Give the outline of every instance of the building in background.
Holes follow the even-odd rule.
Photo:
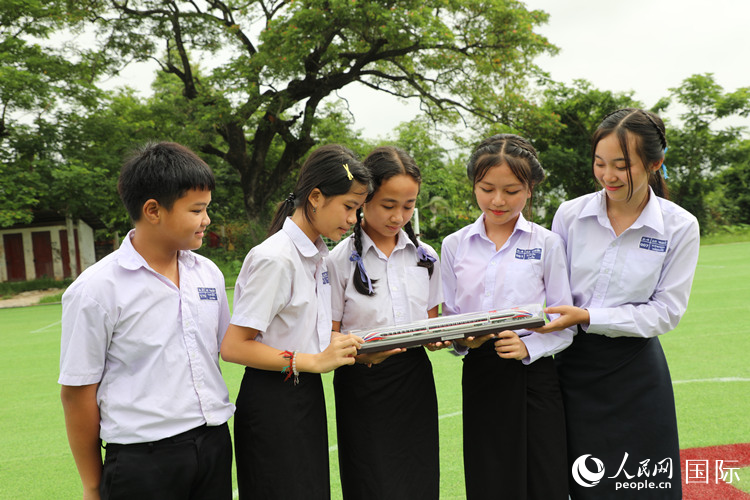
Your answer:
[[[37,212],[31,224],[20,224],[5,228],[0,228],[0,282],[9,281],[25,281],[46,277],[60,280],[64,278],[74,278],[96,261],[94,234],[94,229],[104,228],[103,224],[94,218],[74,219],[52,212]]]

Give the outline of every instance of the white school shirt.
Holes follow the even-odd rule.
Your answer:
[[[512,234],[499,250],[486,234],[483,214],[472,224],[446,237],[443,241],[441,254],[444,296],[443,315],[458,314],[502,309],[536,303],[549,306],[572,304],[565,253],[561,238],[545,228],[528,221],[520,214]],[[552,355],[561,351],[571,343],[575,330],[570,328],[557,332],[542,334],[521,329],[516,332],[522,335],[529,334],[521,338],[530,354],[522,361],[526,365],[542,357]],[[464,353],[469,350],[456,345],[457,352]]]
[[[657,196],[650,190],[648,203],[636,221],[617,238],[606,213],[606,193],[602,190],[562,203],[555,216],[551,230],[561,235],[566,245],[574,305],[589,310],[591,323],[582,326],[587,332],[610,336],[653,337],[675,329],[686,309],[698,257],[700,237],[697,219],[678,205]]]
[[[180,286],[153,270],[131,244],[136,230],[131,230],[119,249],[85,270],[65,292],[62,299],[62,335],[59,384],[70,386],[98,384],[97,397],[101,421],[100,438],[107,442],[126,444],[155,441],[181,433],[204,424],[213,426],[225,423],[234,412],[219,366],[219,348],[229,322],[229,311],[223,275],[213,262],[190,251],[180,251],[178,257]]]
[[[246,257],[236,282],[231,323],[240,326],[252,328],[260,331],[255,340],[277,349],[310,353],[320,353],[330,344],[331,330],[330,296],[331,291],[325,258],[328,254],[328,249],[320,237],[313,243],[291,219],[287,217],[282,229],[251,250]]]
[[[332,316],[334,321],[341,321],[341,332],[407,323],[428,318],[427,311],[442,303],[442,292],[439,261],[435,249],[424,243],[420,243],[426,252],[436,259],[431,279],[426,268],[418,266],[417,248],[402,229],[398,234],[398,241],[390,256],[386,256],[362,230],[362,256],[368,276],[377,283],[373,283],[375,294],[371,296],[360,294],[354,287],[354,270],[356,263],[349,260],[354,247],[354,238],[350,235],[333,249],[328,260],[332,284]]]

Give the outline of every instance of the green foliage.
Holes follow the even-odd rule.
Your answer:
[[[72,283],[72,279],[67,278],[63,280],[55,280],[51,278],[40,278],[35,280],[11,282],[0,282],[0,297],[8,297],[22,292],[40,290],[44,290],[52,288],[65,288]]]
[[[672,199],[695,215],[701,225],[702,233],[710,232],[714,223],[708,209],[707,194],[716,187],[717,175],[738,159],[744,157],[747,163],[747,147],[744,154],[738,151],[741,143],[743,128],[730,126],[719,129],[718,120],[733,116],[747,117],[750,112],[750,88],[742,88],[730,93],[725,93],[722,87],[716,83],[712,73],[687,77],[679,87],[670,89],[671,98],[663,103],[665,107],[673,101],[680,105],[685,111],[680,114],[681,126],[669,126],[667,133],[669,149],[666,159],[669,171],[669,186]],[[738,181],[742,181],[742,166],[737,166],[733,172]]]
[[[309,150],[321,140],[342,135],[321,125],[343,123],[340,108],[324,106],[337,90],[355,82],[404,98],[419,99],[426,114],[437,122],[456,123],[457,119],[481,129],[488,120],[518,126],[532,117],[541,124],[545,119],[527,99],[527,78],[535,69],[533,57],[557,50],[533,30],[548,19],[544,12],[527,10],[522,3],[512,0],[472,1],[442,0],[386,2],[371,0],[309,0],[272,3],[258,2],[239,3],[139,0],[126,3],[92,4],[92,14],[96,15],[102,57],[109,58],[113,70],[119,61],[158,59],[162,71],[176,78],[158,89],[165,115],[176,115],[172,123],[182,128],[183,143],[230,165],[238,173],[245,211],[252,218],[263,216]],[[195,61],[206,61],[211,67],[199,68]],[[356,140],[356,133],[344,133],[343,138]]]
[[[544,220],[546,225],[550,225],[552,217],[560,203],[566,199],[571,199],[594,191],[597,187],[592,171],[591,137],[605,116],[615,110],[626,107],[641,107],[640,103],[633,99],[632,93],[617,93],[595,89],[590,82],[583,80],[576,80],[571,87],[560,83],[548,82],[544,94],[544,109],[559,118],[560,128],[551,134],[529,137],[538,150],[540,161],[545,170],[547,178],[537,191],[537,199],[543,200],[539,205],[540,212],[545,214]]]

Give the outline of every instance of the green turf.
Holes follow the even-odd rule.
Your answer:
[[[674,382],[682,448],[750,442],[750,397],[750,366],[747,361],[750,344],[749,328],[746,322],[750,292],[750,243],[701,246],[701,254],[688,312],[676,330],[662,337]],[[80,498],[80,486],[74,463],[67,445],[57,383],[60,327],[60,304],[0,310],[0,378],[2,402],[0,406],[0,500]],[[461,443],[460,360],[447,352],[431,353],[439,399],[441,452],[441,499],[464,498]],[[242,367],[224,363],[224,374],[233,400],[239,387]],[[329,403],[329,438],[331,446],[335,447],[335,424],[329,376],[324,377]],[[335,448],[330,455],[333,499],[340,498]],[[750,477],[747,468],[739,471],[743,488]],[[745,381],[719,381],[720,377]]]

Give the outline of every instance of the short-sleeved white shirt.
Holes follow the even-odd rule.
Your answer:
[[[589,310],[591,324],[583,326],[586,331],[613,337],[623,336],[652,337],[674,329],[686,310],[699,252],[700,237],[697,219],[681,207],[650,192],[649,200],[637,220],[624,232],[616,236],[606,213],[606,193],[602,190],[563,203],[555,214],[552,230],[562,236],[566,246],[574,305]]]
[[[219,366],[219,348],[229,322],[229,311],[223,275],[211,261],[190,251],[180,251],[178,258],[180,286],[153,270],[132,245],[133,229],[124,240],[120,248],[83,272],[63,295],[62,334],[59,384],[71,386],[98,384],[97,397],[101,420],[100,437],[107,442],[125,444],[154,441],[181,433],[204,424],[219,425],[227,421],[234,412]]]
[[[282,229],[251,250],[246,257],[235,285],[234,304],[231,324],[252,328],[260,331],[255,340],[277,349],[310,353],[320,353],[330,344],[331,328],[331,290],[325,258],[328,254],[328,249],[320,237],[313,243],[291,219],[287,218]]]
[[[427,311],[442,303],[442,292],[439,261],[435,250],[427,244],[419,242],[427,253],[436,259],[431,279],[426,268],[418,266],[417,248],[402,229],[398,235],[397,243],[389,258],[380,250],[366,233],[362,231],[362,257],[368,276],[377,282],[373,284],[375,294],[371,296],[360,294],[353,284],[355,263],[349,259],[354,248],[354,237],[350,236],[338,244],[332,251],[328,260],[332,284],[332,313],[334,321],[340,321],[343,332],[412,322],[428,318]]]
[[[443,315],[484,311],[536,304],[551,306],[572,304],[565,253],[561,238],[550,231],[519,216],[512,234],[499,251],[487,235],[483,215],[472,224],[446,237],[442,245],[442,270],[444,294]],[[562,331],[544,334],[524,330],[518,332],[528,334],[522,339],[530,355],[522,361],[527,364],[543,356],[549,356],[561,351],[571,343],[575,330],[571,328]]]

